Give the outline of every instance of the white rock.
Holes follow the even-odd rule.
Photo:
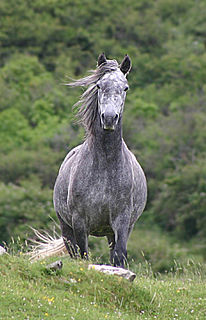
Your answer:
[[[92,269],[102,272],[109,275],[115,275],[126,278],[128,280],[131,282],[135,279],[136,276],[137,275],[129,270],[124,269],[119,267],[115,267],[106,265],[89,265],[88,268],[89,270]]]

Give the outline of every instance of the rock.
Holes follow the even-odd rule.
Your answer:
[[[59,261],[56,261],[46,266],[46,269],[54,271],[62,269],[63,264],[61,260],[57,260]]]
[[[119,267],[115,267],[106,265],[89,265],[88,268],[89,270],[93,269],[104,273],[110,275],[115,275],[126,278],[128,280],[131,282],[135,279],[136,276],[137,275],[129,270],[124,269]]]
[[[0,255],[2,255],[6,253],[6,249],[4,247],[0,246]]]

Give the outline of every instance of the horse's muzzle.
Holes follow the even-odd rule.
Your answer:
[[[101,114],[101,119],[102,125],[104,130],[111,130],[111,131],[115,130],[115,128],[117,124],[119,119],[119,115],[115,113],[106,113],[106,112]]]

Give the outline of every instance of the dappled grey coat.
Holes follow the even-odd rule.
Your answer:
[[[82,257],[88,257],[88,235],[106,236],[110,247],[110,261],[116,266],[123,266],[127,258],[127,241],[135,222],[141,214],[145,207],[147,191],[145,175],[135,157],[127,147],[122,137],[122,116],[128,83],[126,77],[131,67],[130,58],[126,55],[120,66],[115,60],[107,60],[102,53],[98,60],[98,67],[89,76],[69,84],[71,86],[89,86],[78,101],[80,119],[85,127],[87,134],[86,139],[83,144],[78,146],[69,152],[60,168],[54,190],[54,206],[61,225],[62,235],[68,251],[71,256],[76,255],[78,246]]]

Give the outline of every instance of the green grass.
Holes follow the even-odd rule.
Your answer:
[[[167,234],[160,231],[160,230],[139,224],[134,229],[128,241],[128,263],[130,268],[134,270],[138,269],[137,262],[142,264],[140,266],[150,265],[154,273],[164,273],[176,269],[176,260],[179,264],[186,265],[190,261],[194,261],[201,264],[205,263],[204,257],[199,248],[199,244],[189,241],[187,243],[179,242]],[[90,253],[93,259],[97,261],[97,263],[109,263],[109,250],[106,238],[101,238],[89,237]]]
[[[45,266],[52,261],[55,261],[55,258],[31,264],[24,255],[15,256],[9,255],[0,256],[0,320],[20,319],[24,320],[43,319],[53,319],[57,320],[64,319],[100,320],[107,319],[160,319],[164,320],[171,319],[193,319],[204,320],[206,317],[206,293],[205,270],[203,266],[191,264],[180,268],[177,264],[175,273],[157,276],[155,278],[149,267],[147,273],[145,266],[143,269],[139,264],[136,270],[138,276],[133,283],[116,276],[110,276],[99,273],[93,270],[87,270],[88,263],[80,260],[72,260],[67,257],[62,258],[63,264],[63,269],[57,272],[47,272]]]

